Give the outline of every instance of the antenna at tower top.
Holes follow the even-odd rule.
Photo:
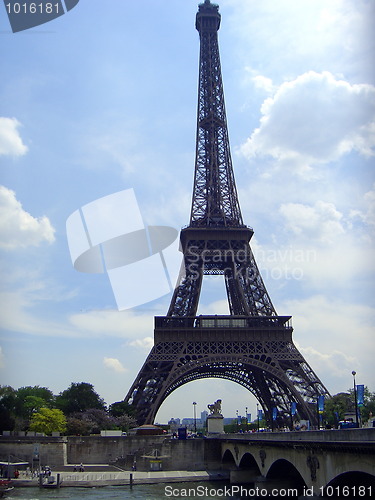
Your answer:
[[[199,4],[197,13],[196,18],[196,29],[199,31],[204,28],[216,31],[219,29],[221,16],[219,12],[219,6],[210,2],[210,0],[205,0],[204,3]]]
[[[215,8],[218,9],[218,4],[211,3],[211,1],[209,0],[205,0],[204,3],[200,4],[199,3],[199,8],[204,7],[204,8],[209,7]]]

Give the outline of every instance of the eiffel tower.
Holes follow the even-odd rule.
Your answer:
[[[184,264],[166,316],[155,317],[154,346],[124,400],[135,408],[139,424],[152,423],[161,404],[174,390],[194,380],[206,378],[221,378],[233,381],[247,388],[260,402],[268,425],[272,424],[276,414],[279,423],[291,422],[291,402],[296,407],[300,418],[308,420],[315,426],[318,422],[317,401],[319,396],[329,396],[328,392],[293,343],[291,317],[277,315],[258,269],[249,243],[254,231],[243,223],[233,172],[226,117],[217,32],[220,26],[221,16],[217,5],[206,0],[199,6],[196,18],[196,27],[200,36],[200,52],[195,172],[190,224],[180,232],[181,249],[184,257]],[[203,275],[220,275],[224,276],[230,315],[196,316]]]

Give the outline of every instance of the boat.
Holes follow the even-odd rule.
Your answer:
[[[12,481],[8,479],[0,479],[0,498],[7,496],[5,495],[7,494],[13,490],[14,488],[12,485]]]
[[[60,474],[57,474],[56,479],[55,476],[44,476],[42,473],[39,478],[39,485],[41,488],[48,489],[56,489],[60,488],[62,481],[62,479],[60,479]]]

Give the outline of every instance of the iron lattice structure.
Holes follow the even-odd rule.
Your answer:
[[[190,224],[181,231],[180,237],[184,263],[167,315],[155,318],[154,346],[125,399],[136,409],[139,424],[152,423],[161,404],[175,389],[193,380],[218,377],[231,380],[245,387],[254,394],[261,404],[267,421],[271,424],[276,407],[279,422],[290,422],[291,402],[297,403],[299,417],[316,424],[318,420],[316,405],[319,395],[328,395],[327,391],[293,343],[291,316],[278,316],[269,296],[257,266],[249,243],[254,231],[243,224],[235,183],[230,150],[217,34],[221,19],[218,6],[206,0],[199,8],[196,18],[196,27],[200,36],[200,55],[195,173]],[[197,316],[197,311],[203,275],[224,275],[230,314],[225,316]]]

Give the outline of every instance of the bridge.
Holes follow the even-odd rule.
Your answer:
[[[329,497],[344,496],[349,498],[362,497],[370,497],[375,494],[375,428],[362,429],[272,433],[234,434],[219,435],[209,438],[220,442],[220,450],[223,468],[230,469],[231,483],[252,483],[269,491],[273,488],[297,488],[299,495],[305,492],[318,496],[325,492]]]

